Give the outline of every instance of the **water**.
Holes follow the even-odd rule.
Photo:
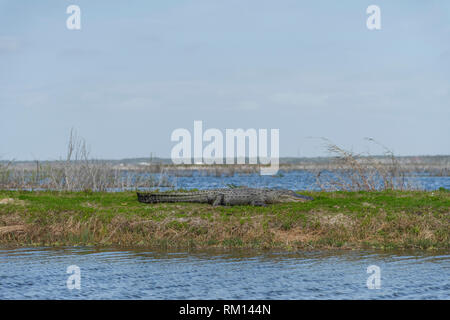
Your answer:
[[[450,299],[450,253],[405,252],[401,253],[365,251],[324,251],[291,253],[275,252],[245,252],[241,251],[223,252],[212,251],[196,252],[153,252],[134,250],[97,250],[90,248],[24,248],[20,249],[0,249],[0,299]],[[66,272],[68,265],[77,265],[81,271],[81,290],[67,288],[66,282],[69,276]],[[366,283],[369,276],[367,269],[372,264],[381,268],[381,289],[368,289]]]
[[[248,186],[260,188],[280,188],[294,190],[322,191],[321,187],[317,182],[317,173],[305,170],[279,171],[277,175],[272,176],[255,173],[237,173],[230,175],[215,176],[214,174],[208,175],[208,172],[199,170],[187,171],[167,171],[162,174],[158,173],[143,173],[124,170],[120,178],[116,179],[107,190],[112,192],[121,191],[125,189],[134,190],[137,188],[141,190],[158,189],[162,190],[181,189],[203,189],[224,188],[230,185],[243,186]],[[450,176],[435,176],[430,173],[418,172],[409,172],[404,181],[398,177],[398,185],[402,182],[407,183],[406,190],[410,186],[414,189],[430,191],[436,190],[442,188],[450,189]],[[51,183],[51,178],[45,178],[40,180],[37,186],[24,190],[49,190]],[[336,171],[321,171],[321,183],[326,182],[328,177],[336,175]],[[31,172],[29,176],[25,181],[32,184],[32,177]],[[144,179],[144,185],[154,185],[154,187],[137,187],[142,185]],[[383,186],[380,182],[379,187]],[[9,190],[18,190],[13,188]],[[119,185],[123,187],[116,187]]]
[[[321,191],[320,187],[317,183],[316,178],[316,174],[312,172],[300,170],[286,172],[280,171],[278,175],[274,176],[262,176],[258,174],[235,174],[231,176],[208,176],[197,171],[193,171],[192,176],[182,177],[169,176],[168,180],[175,188],[190,189],[202,189],[223,188],[229,185],[249,186],[260,188],[281,188],[295,190]],[[442,188],[450,189],[450,176],[436,176],[413,174],[405,178],[414,187],[418,189],[430,191]],[[155,175],[156,180],[160,180],[160,174]],[[164,190],[170,188],[158,188]]]
[[[260,252],[180,252],[176,253],[150,252],[135,250],[97,250],[90,248],[40,248],[0,249],[0,299],[450,299],[450,254],[432,254],[424,252],[404,253],[360,251],[325,251],[292,253]],[[315,174],[305,171],[291,171],[275,176],[261,176],[257,174],[234,175],[229,177],[205,176],[199,171],[188,177],[168,177],[176,188],[193,189],[221,188],[230,185],[243,185],[255,187],[282,188],[297,190],[318,190]],[[418,175],[410,178],[414,185],[425,190],[435,190],[441,187],[450,189],[450,177],[441,177]],[[65,284],[69,276],[66,272],[69,265],[77,265],[81,271],[81,290],[69,290]],[[371,265],[379,266],[381,271],[381,289],[367,289],[367,268]]]

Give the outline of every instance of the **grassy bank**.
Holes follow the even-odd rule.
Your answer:
[[[0,191],[0,245],[9,246],[52,245],[144,246],[163,248],[241,247],[295,249],[342,248],[393,248],[450,249],[450,192],[443,190],[432,192],[415,191],[355,192],[307,192],[316,199],[310,202],[281,204],[264,207],[238,206],[234,207],[213,207],[201,204],[160,204],[148,205],[137,202],[135,192],[106,193],[100,192],[46,192]]]

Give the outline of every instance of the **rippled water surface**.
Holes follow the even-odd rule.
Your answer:
[[[268,176],[256,174],[236,174],[229,176],[213,176],[202,174],[202,172],[193,172],[192,175],[179,177],[173,176],[168,177],[169,182],[176,188],[192,189],[193,188],[201,189],[222,188],[231,185],[251,186],[252,187],[282,188],[294,190],[322,190],[317,183],[317,175],[312,172],[300,170],[286,172],[280,171],[278,175],[272,176]],[[450,176],[433,176],[427,175],[413,174],[405,178],[408,184],[414,188],[428,191],[435,190],[442,188],[450,189]],[[156,180],[160,179],[160,174],[155,175]]]
[[[395,254],[365,251],[328,251],[285,253],[263,252],[219,252],[215,251],[166,253],[135,250],[95,250],[91,248],[26,248],[22,249],[0,249],[0,299],[280,299],[450,299],[450,257],[448,253],[433,254],[421,252]],[[71,265],[77,265],[81,271],[81,289],[68,290],[66,283],[69,276],[66,268]],[[379,266],[381,271],[381,289],[368,289],[366,282],[369,275],[366,268],[371,265]]]

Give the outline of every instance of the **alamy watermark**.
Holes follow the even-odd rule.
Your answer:
[[[80,290],[81,288],[81,268],[76,265],[71,265],[67,267],[66,273],[71,274],[68,278],[66,282],[66,285],[69,290],[71,290],[75,289]]]
[[[66,10],[66,13],[71,15],[67,18],[66,23],[66,25],[67,29],[72,30],[80,30],[81,28],[81,10],[79,6],[77,5],[69,5]]]
[[[371,15],[366,19],[366,25],[369,30],[380,30],[381,28],[381,11],[379,6],[375,5],[371,5],[367,7],[366,12],[366,13]]]
[[[175,129],[171,135],[171,141],[178,142],[172,149],[171,154],[171,158],[174,164],[225,164],[245,164],[248,158],[248,164],[262,164],[260,171],[261,175],[273,175],[277,173],[279,168],[279,129],[270,129],[270,156],[269,153],[269,138],[267,129],[226,129],[224,134],[218,129],[212,128],[208,129],[203,132],[203,121],[194,121],[194,131],[193,136],[189,130],[182,128]],[[204,141],[208,143],[204,148],[203,146]]]
[[[367,288],[370,289],[380,289],[381,287],[381,269],[379,266],[375,265],[371,265],[367,267],[367,274],[371,274],[368,278],[366,282]]]
[[[66,9],[66,13],[71,15],[66,19],[66,25],[67,29],[72,30],[81,30],[81,10],[79,6],[71,4]],[[366,21],[366,25],[369,30],[381,30],[381,8],[377,5],[369,5],[366,10],[366,14],[370,14]]]

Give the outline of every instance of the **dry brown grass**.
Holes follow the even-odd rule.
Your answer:
[[[306,203],[289,203],[269,206],[264,208],[246,206],[230,207],[214,207],[198,204],[163,204],[147,205],[137,202],[135,193],[86,193],[26,192],[0,191],[0,199],[14,199],[0,206],[0,244],[25,246],[32,245],[69,245],[179,247],[244,247],[267,248],[352,248],[375,247],[414,248],[450,248],[450,195],[447,191],[425,192],[404,192],[396,191],[374,192],[362,192],[308,193],[316,199]]]
[[[36,160],[34,165],[18,166],[12,161],[6,163],[0,162],[0,189],[7,190],[15,189],[24,190],[47,190],[70,191],[79,191],[88,190],[92,191],[125,190],[139,188],[162,187],[171,186],[166,168],[157,166],[161,177],[157,178],[152,174],[155,167],[150,168],[143,166],[133,170],[123,170],[114,166],[106,161],[98,160],[91,157],[89,147],[85,140],[77,135],[73,128],[70,133],[65,156],[63,160],[42,163]]]
[[[406,178],[405,172],[402,168],[400,163],[391,150],[372,139],[368,140],[382,146],[384,150],[384,157],[380,159],[372,156],[369,154],[363,155],[341,148],[327,139],[323,138],[326,142],[328,151],[335,156],[335,167],[332,173],[329,172],[319,171],[317,175],[317,183],[322,190],[331,191],[337,190],[352,191],[408,190],[418,189]]]
[[[170,247],[180,247],[193,246],[197,247],[254,246],[265,248],[336,248],[363,247],[366,243],[378,244],[396,243],[399,247],[408,246],[412,239],[437,243],[441,243],[443,239],[435,231],[442,228],[442,220],[429,216],[401,216],[395,221],[388,222],[379,217],[375,219],[360,219],[341,213],[322,212],[310,212],[310,222],[306,224],[296,223],[287,229],[275,220],[271,220],[265,228],[264,223],[266,217],[260,215],[252,217],[249,221],[242,222],[237,219],[232,219],[224,223],[219,214],[209,219],[192,215],[184,217],[169,216],[160,221],[151,220],[143,218],[131,220],[123,216],[114,217],[109,224],[94,216],[83,222],[72,218],[48,225],[36,223],[24,224],[22,217],[12,215],[6,220],[3,215],[0,222],[0,243],[8,244],[15,243],[50,245],[107,245],[130,246],[157,246],[163,243]],[[416,228],[416,234],[410,233]]]

